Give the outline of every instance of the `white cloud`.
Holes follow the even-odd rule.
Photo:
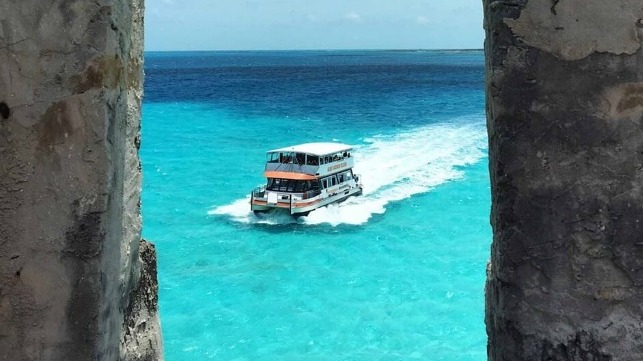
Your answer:
[[[430,23],[429,19],[423,16],[418,16],[416,19],[416,23],[420,25],[426,25]]]
[[[358,23],[362,21],[361,16],[353,11],[350,12],[344,15],[344,18],[352,22]]]

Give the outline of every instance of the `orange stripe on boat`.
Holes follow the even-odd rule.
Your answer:
[[[317,179],[315,176],[307,174],[291,172],[275,171],[267,171],[263,174],[268,178],[278,178],[296,180],[313,180]]]
[[[303,207],[313,205],[320,202],[320,200],[314,200],[316,201],[308,202],[303,202],[293,203],[293,207]]]

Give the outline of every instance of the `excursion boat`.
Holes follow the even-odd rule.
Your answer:
[[[307,143],[268,151],[264,174],[267,179],[266,185],[255,188],[251,193],[251,209],[255,214],[267,212],[273,209],[284,209],[294,216],[306,216],[311,211],[324,206],[346,200],[349,196],[356,196],[362,194],[362,186],[359,180],[359,176],[353,173],[354,158],[352,154],[352,147],[344,143]]]

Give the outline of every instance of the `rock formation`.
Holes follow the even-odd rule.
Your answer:
[[[140,142],[140,109],[142,92],[143,0],[56,0],[50,1],[32,0],[0,1],[0,278],[0,360],[154,360],[162,358],[157,310],[155,254],[151,246],[141,242],[140,198],[141,174],[138,153]]]
[[[493,244],[486,291],[486,317],[489,361],[538,360],[614,360],[625,361],[643,360],[643,172],[643,3],[639,0],[484,0],[486,39],[487,99],[492,207]]]

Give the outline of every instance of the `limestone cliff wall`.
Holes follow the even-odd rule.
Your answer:
[[[141,174],[138,153],[140,142],[140,112],[142,89],[143,0],[23,0],[17,1],[1,0],[0,8],[0,360],[117,360],[159,359],[162,355],[155,301],[141,304],[154,309],[141,309],[140,295],[155,291],[155,283],[149,283],[150,274],[155,274],[155,256],[148,246],[142,247],[145,261],[142,272],[139,250],[141,228],[140,211]]]
[[[493,361],[538,360],[613,360],[626,361],[643,360],[643,161],[643,3],[639,0],[484,0],[486,38],[487,86],[487,109],[492,197],[492,223],[494,234],[486,293],[486,317],[489,359]]]

